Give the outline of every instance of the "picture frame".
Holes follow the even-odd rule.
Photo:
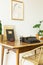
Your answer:
[[[15,41],[15,34],[13,26],[9,25],[5,25],[4,28],[4,41],[8,41],[12,42]]]
[[[12,0],[11,3],[11,19],[14,20],[24,20],[24,3],[22,1]]]
[[[7,41],[14,42],[15,40],[14,34],[14,30],[12,29],[6,29],[6,31]]]

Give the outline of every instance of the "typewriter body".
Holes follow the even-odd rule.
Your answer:
[[[20,41],[22,42],[31,43],[39,43],[41,41],[37,39],[37,38],[33,36],[31,37],[20,37]]]

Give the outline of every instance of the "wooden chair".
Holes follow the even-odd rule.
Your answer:
[[[27,56],[25,57],[25,56],[22,56],[23,59],[25,60],[23,63],[25,63],[25,61],[30,61],[33,65],[38,65],[39,62],[39,58],[40,58],[41,52],[34,54],[35,55]],[[33,51],[36,51],[38,48],[35,49]],[[28,65],[31,65],[28,63]],[[40,49],[40,48],[39,49]],[[31,50],[32,51],[32,50]]]

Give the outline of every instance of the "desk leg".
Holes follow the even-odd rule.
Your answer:
[[[2,45],[2,54],[1,61],[1,65],[3,65],[3,61],[4,53],[4,47]]]
[[[19,49],[16,49],[16,65],[19,65]]]

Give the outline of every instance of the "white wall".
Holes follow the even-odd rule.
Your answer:
[[[24,21],[11,20],[11,0],[0,0],[0,19],[2,22],[3,27],[5,25],[14,25],[17,35],[20,36],[22,35],[23,36],[35,35],[36,31],[36,30],[32,28],[33,26],[33,24],[38,23],[39,23],[40,20],[43,20],[43,0],[24,0]],[[11,60],[9,60],[10,64],[11,65]],[[42,27],[43,29],[43,24]],[[3,31],[3,33],[4,33],[4,32]],[[12,58],[13,60],[13,57]]]
[[[17,33],[18,34],[23,36],[24,35],[25,36],[34,34],[35,30],[36,29],[32,29],[33,24],[34,24],[40,21],[41,20],[43,20],[43,0],[24,0],[24,21],[11,20],[11,0],[0,0],[0,20],[1,20],[3,25],[14,25],[16,29]],[[32,32],[32,33],[31,34],[31,32]]]

